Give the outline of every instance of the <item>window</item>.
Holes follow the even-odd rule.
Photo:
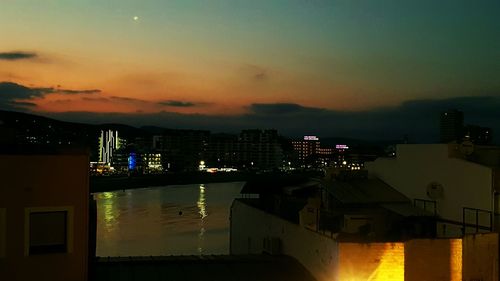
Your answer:
[[[70,224],[72,223],[72,213],[70,208],[28,208],[26,211],[26,218],[25,243],[26,247],[25,251],[26,255],[33,255],[59,253],[66,253],[70,252],[71,246]]]
[[[6,253],[6,209],[4,208],[0,208],[0,258],[1,258],[5,257]]]

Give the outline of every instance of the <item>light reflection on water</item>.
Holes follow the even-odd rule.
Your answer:
[[[99,193],[94,194],[97,201],[97,256],[126,256],[220,254],[228,254],[229,248],[229,208],[234,198],[238,197],[243,183],[220,183],[196,185],[181,185]]]

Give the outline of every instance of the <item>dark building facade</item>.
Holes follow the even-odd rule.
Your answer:
[[[458,110],[454,109],[453,110],[449,110],[441,113],[440,118],[440,142],[443,143],[455,142],[459,142],[463,139],[464,119],[464,113]]]
[[[164,170],[177,171],[192,171],[197,170],[207,148],[210,135],[210,131],[196,130],[179,130],[169,129],[164,131],[162,135],[156,136],[153,137],[153,145],[156,152],[161,153],[162,163]]]

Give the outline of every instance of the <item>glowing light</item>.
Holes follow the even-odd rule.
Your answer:
[[[374,243],[369,245],[365,244],[349,243],[341,243],[339,246],[340,255],[339,260],[339,281],[404,281],[404,243]]]
[[[134,16],[133,19],[134,21],[138,21],[139,19],[139,17],[138,16]]]
[[[316,136],[304,136],[304,140],[314,140],[315,141],[320,139]]]
[[[450,240],[450,280],[453,281],[461,281],[462,279],[462,240],[460,239],[452,239],[454,240]]]
[[[206,210],[205,193],[205,187],[202,183],[199,187],[199,198],[197,202],[197,206],[199,210],[200,218],[201,216],[200,223],[200,231],[198,235],[198,252],[200,255],[203,254],[204,235],[205,231],[204,224],[204,218],[208,216],[208,214]]]

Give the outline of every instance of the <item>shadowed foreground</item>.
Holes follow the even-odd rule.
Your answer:
[[[294,259],[287,256],[246,255],[244,256],[173,256],[141,257],[128,257],[98,258],[95,264],[95,274],[93,280],[117,280],[122,281],[142,280],[146,281],[155,280],[177,280],[181,281],[198,280],[216,280],[221,281],[225,280],[258,281],[274,280],[301,281],[315,281],[314,277],[298,262]]]

